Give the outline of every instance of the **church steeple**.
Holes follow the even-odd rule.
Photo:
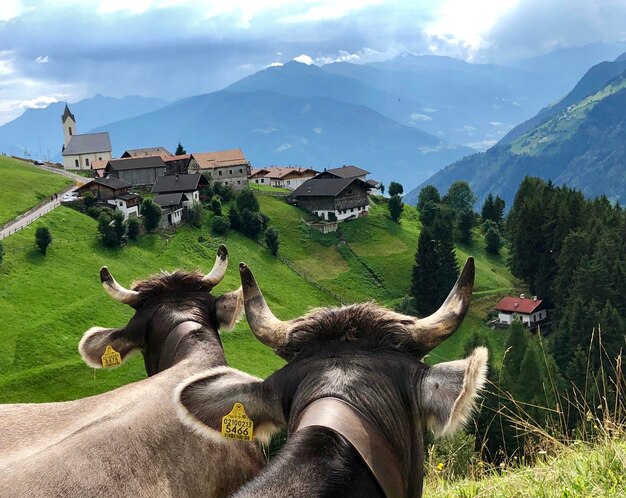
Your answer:
[[[73,114],[70,110],[66,102],[64,112],[62,116],[62,121],[64,124],[68,117],[72,119],[75,123],[75,118]]]
[[[70,141],[72,136],[77,133],[75,116],[73,115],[66,102],[64,112],[62,116],[62,121],[64,136],[64,143],[63,150],[68,145]]]

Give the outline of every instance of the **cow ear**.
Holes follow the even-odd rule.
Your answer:
[[[480,347],[475,349],[471,356],[463,360],[440,363],[428,369],[422,381],[420,389],[420,403],[428,426],[438,437],[453,433],[457,428],[468,420],[475,405],[475,399],[479,391],[484,385],[486,379],[488,352],[486,348]]]
[[[215,441],[230,441],[221,435],[222,418],[230,413],[236,403],[241,403],[247,415],[254,424],[252,437],[267,445],[273,434],[281,430],[286,423],[278,396],[260,379],[228,367],[217,367],[201,373],[186,380],[177,386],[173,398],[178,407],[178,416],[183,423],[201,435]]]
[[[98,327],[93,327],[85,332],[79,344],[78,349],[84,361],[90,366],[94,368],[103,368],[103,362],[102,357],[107,351],[108,345],[116,352],[120,354],[121,361],[123,362],[134,352],[140,348],[123,329],[109,329]]]
[[[216,298],[216,311],[219,328],[232,329],[241,318],[244,312],[242,287],[240,287],[234,291],[222,295]]]

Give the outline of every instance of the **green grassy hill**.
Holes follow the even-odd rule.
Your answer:
[[[27,163],[4,156],[0,156],[0,227],[4,224],[42,202],[55,193],[71,185],[72,181],[66,178],[35,167]]]
[[[148,235],[116,252],[103,248],[96,238],[96,221],[69,208],[59,208],[21,232],[5,240],[5,259],[0,272],[0,402],[52,401],[78,398],[111,389],[122,384],[144,377],[143,362],[138,356],[117,370],[96,372],[84,365],[77,351],[77,345],[83,333],[94,325],[108,327],[123,326],[132,314],[132,310],[111,300],[100,287],[98,272],[101,265],[107,265],[116,278],[125,285],[161,270],[211,268],[218,243],[225,242],[231,255],[231,267],[216,292],[232,290],[240,284],[236,264],[243,260],[251,266],[275,314],[284,319],[292,318],[315,306],[338,305],[339,301],[303,278],[261,246],[233,231],[218,240],[209,234],[209,214],[202,229],[181,228],[173,235]],[[280,255],[321,286],[341,295],[347,303],[372,299],[382,304],[393,305],[403,298],[409,287],[419,227],[416,211],[408,206],[401,224],[390,222],[384,205],[372,205],[371,216],[341,225],[340,232],[323,235],[307,226],[302,220],[307,214],[277,198],[259,195],[261,207],[280,231]],[[473,330],[478,329],[492,348],[495,361],[502,355],[503,334],[486,328],[484,318],[497,296],[514,286],[502,258],[487,256],[478,240],[473,247],[461,247],[458,252],[460,262],[473,253],[477,262],[477,302],[460,331],[431,355],[431,361],[456,358],[462,354],[463,345]],[[253,338],[244,319],[234,331],[223,336],[230,365],[265,377],[283,363],[272,352]],[[49,227],[54,239],[45,258],[34,247],[34,231],[43,223]],[[200,234],[207,240],[198,242]]]

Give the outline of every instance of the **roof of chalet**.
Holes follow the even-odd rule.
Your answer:
[[[130,200],[142,197],[138,194],[132,193],[128,193],[124,194],[117,195],[116,198],[124,200]]]
[[[246,165],[247,167],[250,163],[245,157],[241,149],[237,148],[223,151],[200,153],[192,153],[191,155],[197,162],[200,169],[212,169],[222,167],[241,165]]]
[[[345,165],[338,168],[324,170],[328,173],[330,173],[340,178],[352,178],[370,174],[370,172],[352,165]]]
[[[165,168],[165,164],[163,160],[160,156],[146,156],[142,157],[135,157],[115,159],[108,160],[107,168],[115,171],[136,169],[159,168]]]
[[[262,168],[268,172],[264,175],[260,175],[269,178],[274,178],[279,179],[283,178],[292,173],[297,173],[303,176],[309,172],[311,177],[316,175],[318,172],[310,168],[298,167],[283,167],[271,166],[273,167]]]
[[[373,179],[369,179],[365,181],[369,184],[374,188],[379,188],[381,183],[380,181]]]
[[[371,188],[371,186],[365,182],[357,178],[313,178],[306,181],[296,189],[293,192],[289,197],[321,197],[330,196],[335,197],[338,195],[350,185],[355,183],[365,189]]]
[[[111,152],[112,148],[111,147],[110,137],[108,132],[99,132],[101,133],[80,134],[72,136],[68,144],[63,151],[62,156],[83,154],[101,152]]]
[[[515,313],[530,314],[537,310],[543,303],[543,300],[534,298],[526,298],[511,296],[506,296],[500,300],[500,302],[495,306],[494,310]]]
[[[162,207],[167,207],[180,205],[183,199],[184,193],[169,193],[167,194],[159,194],[155,196],[154,201],[157,204]]]
[[[172,155],[163,157],[163,161],[167,163],[168,162],[170,162],[182,160],[188,160],[192,157],[191,156],[190,154],[186,154],[182,155]]]
[[[268,172],[269,174],[269,168],[251,168],[249,178],[264,177]]]
[[[168,157],[173,155],[164,147],[149,147],[147,148],[129,149],[124,152],[121,157],[123,158],[130,157],[141,157],[157,155],[163,158]]]
[[[197,190],[203,178],[201,174],[178,174],[176,175],[160,176],[156,178],[156,180],[152,188],[151,192],[158,193],[187,192]]]
[[[67,102],[65,105],[64,112],[62,116],[62,124],[63,122],[64,124],[68,117],[72,119],[75,123],[76,122],[75,118],[73,114],[70,110],[67,104]]]
[[[80,187],[75,190],[80,191],[88,190],[88,186],[93,183],[115,190],[123,188],[129,188],[133,186],[130,183],[113,177],[108,177],[104,178],[96,178],[89,181]]]

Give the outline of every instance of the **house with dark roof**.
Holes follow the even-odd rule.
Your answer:
[[[249,161],[245,157],[241,149],[231,149],[223,151],[199,153],[192,153],[189,165],[189,172],[197,172],[202,174],[210,181],[230,186],[236,189],[248,188],[248,177],[250,173],[251,166]]]
[[[293,191],[309,179],[313,178],[318,172],[310,168],[298,167],[284,167],[272,166],[259,169],[251,170],[248,180],[257,184],[268,185],[274,187],[287,188]]]
[[[504,296],[493,309],[498,312],[497,323],[505,325],[510,325],[515,318],[519,319],[530,328],[535,328],[545,321],[548,317],[547,304],[536,296],[527,299],[523,293],[519,297],[511,296]]]
[[[166,166],[166,175],[184,174],[185,175],[189,173],[189,166],[191,159],[191,154],[185,154],[183,155],[167,156],[163,158],[163,160]]]
[[[352,165],[345,165],[339,168],[327,169],[317,175],[316,178],[357,178],[361,180],[366,181],[366,177],[370,172]]]
[[[163,213],[159,225],[162,228],[167,228],[174,227],[182,223],[183,215],[183,201],[184,193],[170,193],[168,194],[157,194],[153,201],[161,207]]]
[[[200,188],[208,183],[206,179],[200,174],[195,174],[179,175],[173,175],[161,176],[157,178],[152,188],[151,192],[157,194],[154,201],[161,205],[160,201],[166,202],[164,196],[168,196],[167,199],[168,202],[172,201],[173,197],[168,197],[174,194],[180,194],[180,203],[183,208],[192,206],[192,204],[200,201],[199,192]]]
[[[140,214],[140,205],[142,201],[142,197],[135,193],[131,192],[132,185],[122,180],[115,178],[94,178],[75,190],[81,198],[88,192],[92,194],[98,203],[107,205],[119,211],[124,215],[124,219],[131,217],[138,217]]]
[[[105,175],[119,179],[129,183],[133,186],[146,186],[153,185],[157,178],[166,173],[166,166],[163,160],[160,156],[143,156],[141,157],[134,157],[119,159],[112,159],[108,161],[105,170]]]
[[[151,156],[159,156],[163,159],[173,155],[164,147],[147,147],[149,148],[128,149],[119,157],[124,158],[140,157]]]
[[[322,178],[316,177],[306,181],[287,197],[288,201],[309,211],[325,221],[343,221],[369,215],[369,202],[368,193],[371,187],[368,183],[358,178]]]
[[[64,144],[62,150],[64,168],[68,170],[90,170],[92,161],[107,160],[112,157],[111,153],[112,149],[109,133],[105,132],[84,134],[77,134],[76,120],[66,103],[62,118],[62,122],[64,137]]]

